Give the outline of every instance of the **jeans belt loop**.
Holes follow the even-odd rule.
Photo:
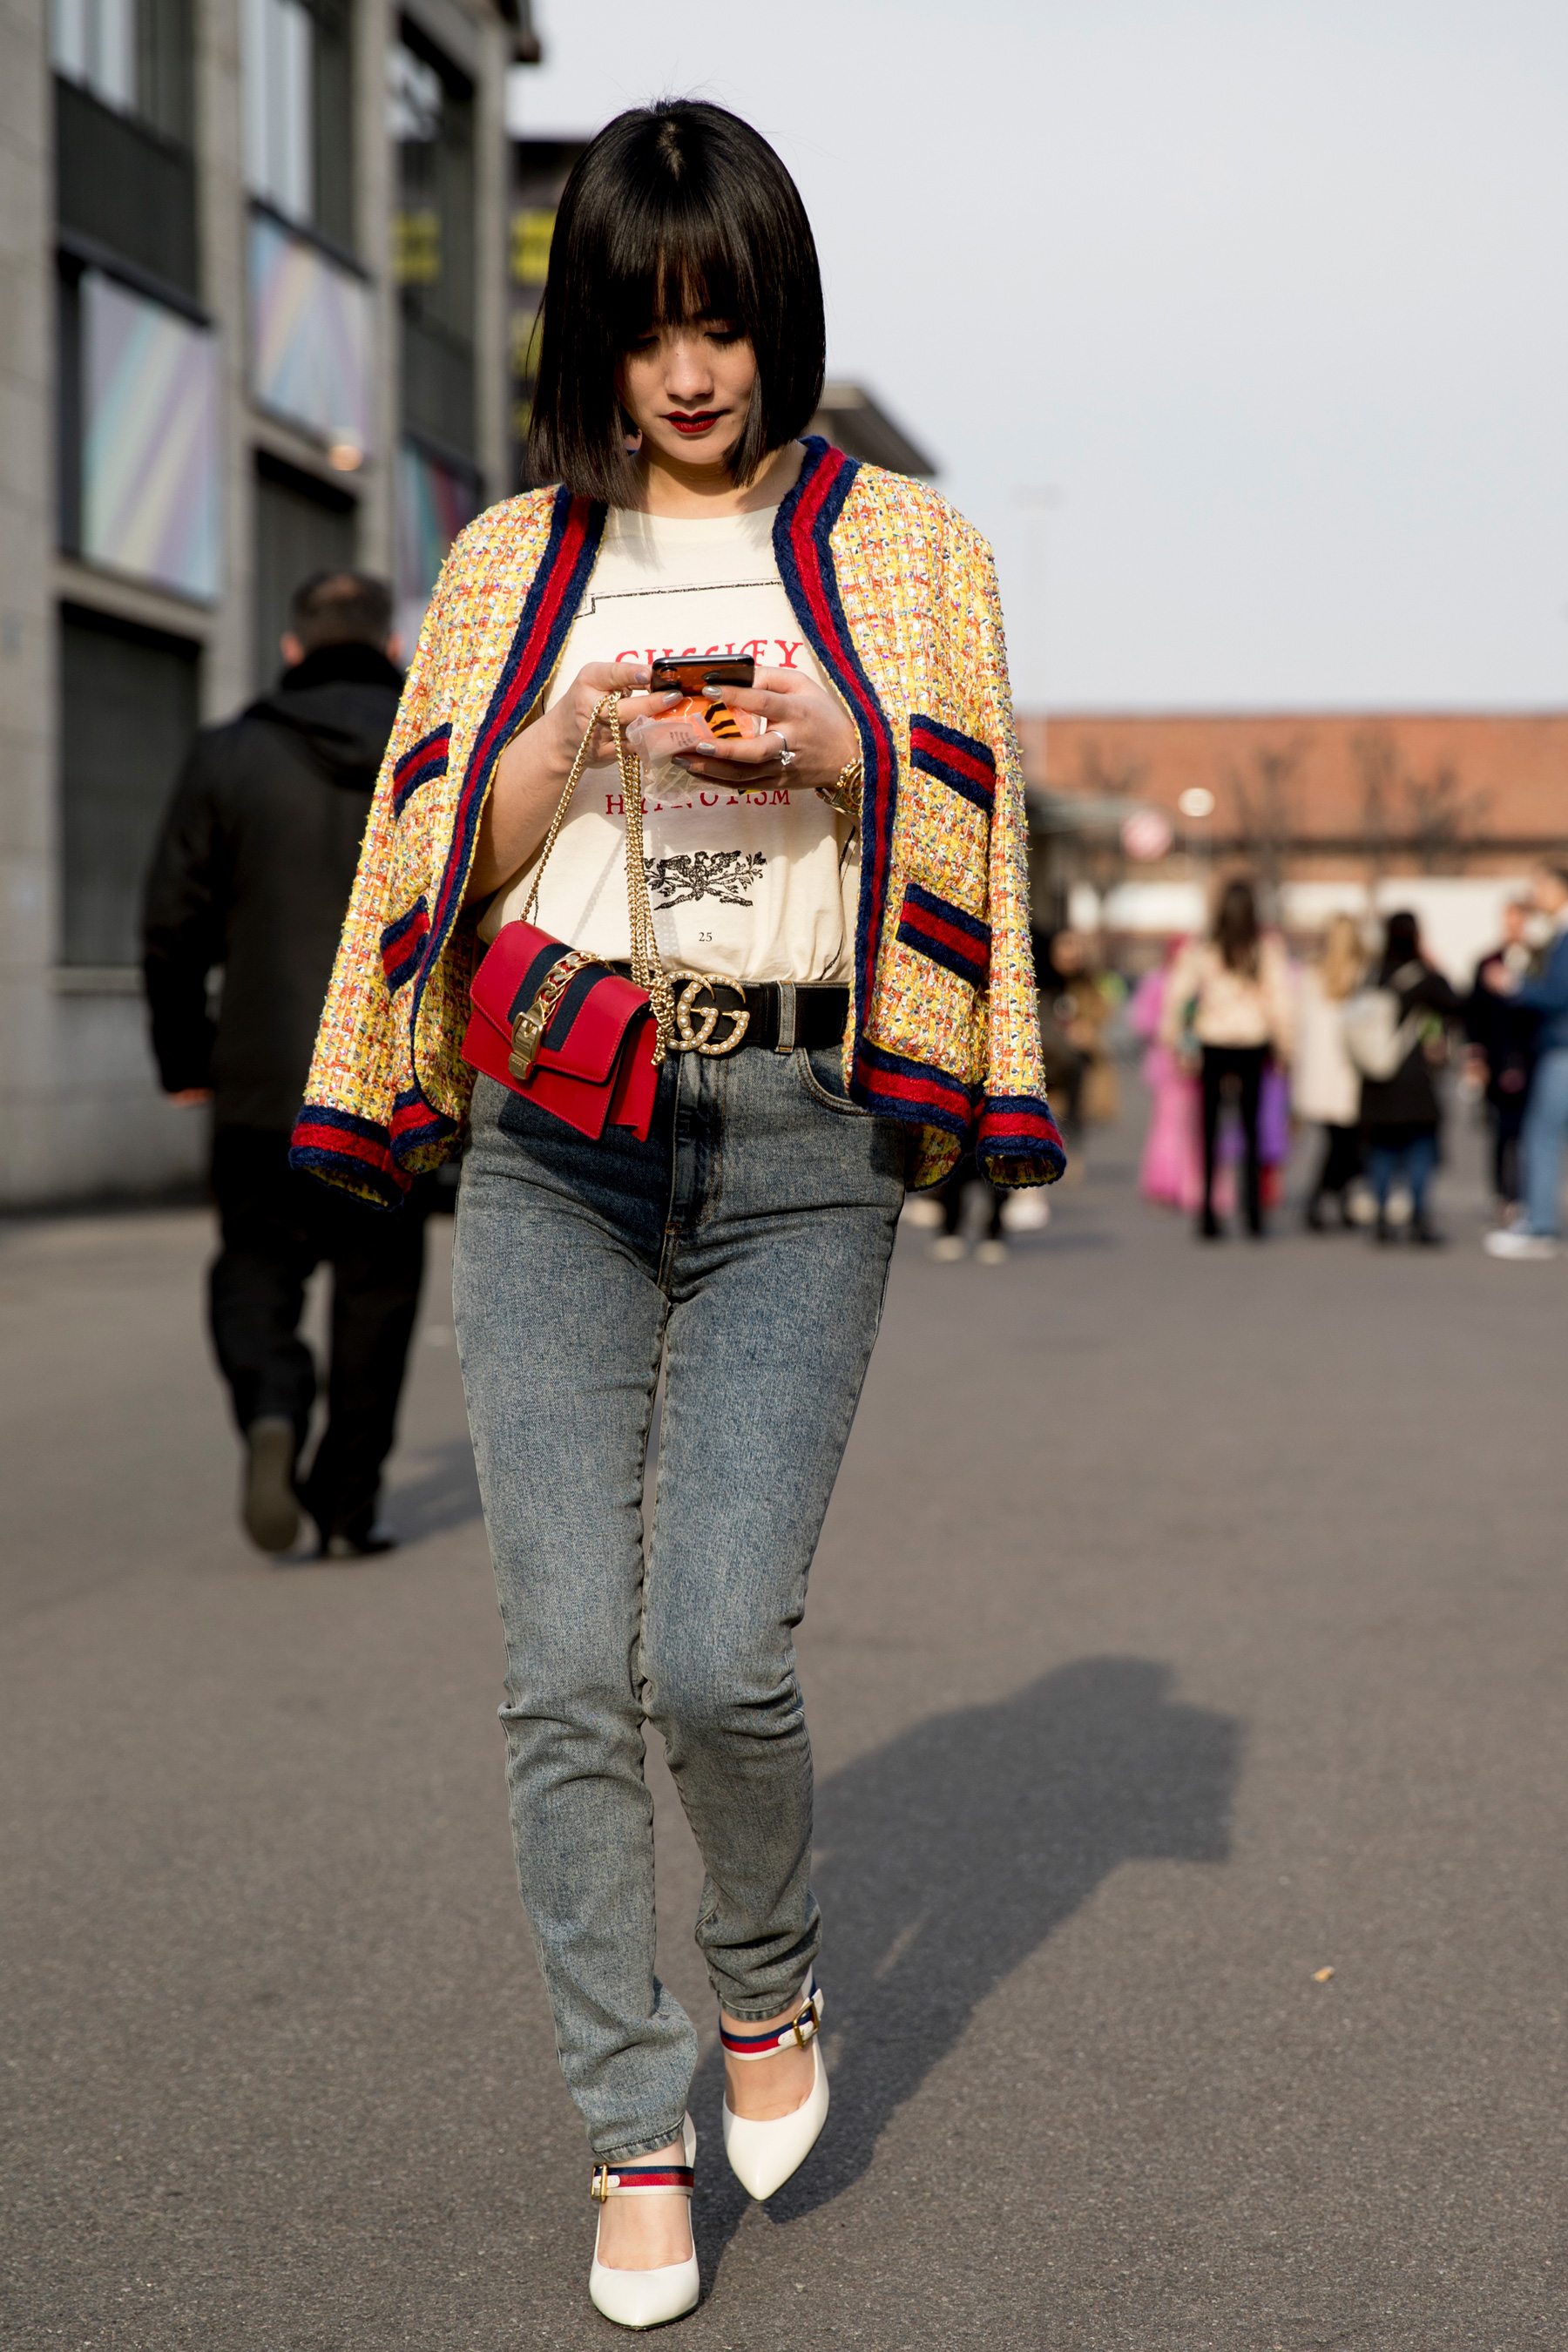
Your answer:
[[[779,1055],[789,1055],[795,1050],[796,1029],[796,989],[794,983],[781,982],[776,983],[778,990],[778,1035],[774,1049]]]

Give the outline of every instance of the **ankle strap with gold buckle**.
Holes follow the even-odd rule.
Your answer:
[[[641,2192],[678,2193],[691,2196],[694,2187],[694,2168],[687,2166],[601,2165],[594,2169],[590,2194],[595,2201],[606,2201],[612,2196]]]
[[[721,2039],[725,2053],[746,2062],[771,2056],[782,2048],[808,2045],[820,2030],[825,2003],[822,1990],[815,1986],[808,2000],[792,2021],[781,2029],[773,2029],[763,2035],[736,2036],[721,2027]]]

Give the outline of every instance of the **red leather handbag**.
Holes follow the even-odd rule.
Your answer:
[[[471,984],[473,1011],[463,1042],[462,1054],[472,1066],[557,1116],[581,1133],[597,1139],[607,1123],[631,1127],[641,1140],[647,1138],[658,1085],[656,1018],[647,992],[603,964],[575,953],[531,923],[519,920],[503,926]]]
[[[611,693],[596,706],[545,838],[522,919],[502,927],[471,982],[472,1012],[461,1049],[468,1063],[595,1139],[607,1124],[629,1126],[640,1139],[647,1139],[661,1066],[676,1024],[673,994],[655,942],[642,845],[640,764],[621,733],[618,694]],[[583,772],[596,729],[607,718],[621,771],[627,827],[626,859],[633,977],[627,980],[602,961],[556,940],[531,922],[543,870]]]

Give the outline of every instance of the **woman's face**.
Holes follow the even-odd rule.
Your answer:
[[[644,456],[653,455],[680,468],[721,467],[740,439],[746,420],[757,372],[755,354],[748,339],[732,331],[725,320],[710,318],[650,329],[623,357],[616,383],[621,403],[642,436]]]

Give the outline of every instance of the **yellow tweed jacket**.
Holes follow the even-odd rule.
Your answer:
[[[1030,950],[1024,803],[994,567],[987,544],[938,494],[909,478],[861,465],[814,437],[798,482],[780,509],[773,539],[781,576],[801,626],[858,730],[864,768],[861,879],[844,1079],[853,1100],[909,1127],[910,1184],[937,1183],[968,1148],[998,1183],[1037,1185],[1060,1174],[1065,1156],[1045,1097]],[[428,610],[375,794],[291,1157],[296,1164],[388,1202],[459,1146],[474,1075],[460,1057],[474,959],[475,910],[462,907],[481,812],[500,752],[545,691],[594,568],[605,511],[562,490],[536,490],[483,512],[454,545]]]

